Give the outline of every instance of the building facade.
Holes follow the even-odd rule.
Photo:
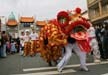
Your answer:
[[[21,16],[19,19],[19,36],[22,30],[23,31],[27,30],[31,31],[31,28],[35,28],[34,29],[36,28],[35,25],[36,27],[35,22],[35,18],[33,16],[29,17],[25,16]]]
[[[101,25],[105,23],[108,23],[108,0],[87,0],[88,12],[90,20],[91,21],[93,25]]]
[[[1,17],[0,19],[0,33],[1,31]]]
[[[6,17],[4,16],[0,16],[1,24],[0,22],[1,26],[0,24],[1,28],[0,27],[1,31],[6,31]]]

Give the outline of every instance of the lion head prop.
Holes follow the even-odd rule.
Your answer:
[[[83,17],[81,15],[81,9],[80,8],[76,8],[74,12],[76,13],[72,14],[70,11],[70,13],[66,11],[61,11],[57,14],[57,18],[58,24],[61,28],[64,33],[67,34],[73,30],[74,29],[78,27],[76,26],[79,26],[83,28],[88,29],[90,26],[89,22]],[[71,14],[71,15],[70,16],[70,14]]]
[[[67,34],[65,35],[70,35],[70,37],[76,39],[78,44],[82,50],[88,50],[85,52],[89,52],[90,51],[90,47],[88,42],[87,39],[88,41],[87,37],[88,35],[86,30],[89,29],[90,25],[90,24],[87,20],[86,18],[85,20],[85,18],[81,16],[81,9],[80,8],[76,8],[73,15],[72,12],[64,11],[60,11],[57,15],[57,20],[58,24],[60,27],[63,33]]]

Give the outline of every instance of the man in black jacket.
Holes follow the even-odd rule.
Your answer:
[[[9,39],[9,38],[5,31],[2,31],[1,38],[1,57],[6,57],[7,56],[6,51],[6,43]]]

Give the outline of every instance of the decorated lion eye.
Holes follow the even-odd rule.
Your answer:
[[[69,23],[69,15],[67,11],[60,11],[57,15],[57,20],[60,27],[62,28],[66,27]]]
[[[59,23],[64,24],[68,21],[67,20],[65,17],[61,17],[59,20]]]

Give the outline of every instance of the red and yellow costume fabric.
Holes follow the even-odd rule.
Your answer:
[[[90,26],[90,25],[85,18],[81,17],[81,10],[80,8],[76,8],[75,12],[77,13],[73,14],[69,12],[65,11],[60,11],[57,15],[57,19],[50,20],[47,25],[46,25],[42,28],[41,29],[39,39],[41,54],[42,57],[48,62],[50,61],[59,59],[60,55],[61,57],[61,53],[62,49],[61,51],[62,46],[66,45],[68,43],[67,41],[67,37],[70,36],[73,38],[75,38],[78,45],[81,50],[86,52],[90,52],[90,48],[91,49],[89,45],[87,35],[88,35],[86,31],[86,28],[87,30]],[[84,31],[73,32],[77,30],[73,30],[78,26],[81,26],[82,27]],[[47,38],[48,43],[46,46],[44,43],[44,39],[46,39]]]
[[[31,55],[31,50],[30,52],[31,48],[31,42],[25,42],[24,45],[24,56]]]
[[[31,42],[31,50],[30,48],[31,55],[33,55],[37,53],[37,40],[33,40],[29,41]]]
[[[75,12],[73,15],[71,12],[61,11],[57,14],[58,27],[59,25],[60,27],[62,31],[62,32],[71,37],[77,40],[76,41],[76,42],[82,51],[89,52],[90,52],[91,48],[88,41],[88,36],[87,29],[89,29],[90,25],[90,24],[85,18],[81,16],[81,9],[80,8],[76,8],[75,11]],[[82,31],[81,29],[82,27]],[[69,15],[70,14],[72,15]]]
[[[57,26],[52,23],[48,23],[46,26],[41,29],[39,39],[40,45],[40,49],[41,55],[43,58],[44,59],[48,62],[53,61],[55,61],[59,59],[60,56],[61,58],[62,52],[61,54],[62,49],[61,51],[62,48],[62,45],[65,44],[66,44],[66,39],[65,38],[67,37],[63,36],[65,37],[61,36],[64,34],[61,34],[61,32]],[[46,45],[44,44],[46,38],[48,43]]]

